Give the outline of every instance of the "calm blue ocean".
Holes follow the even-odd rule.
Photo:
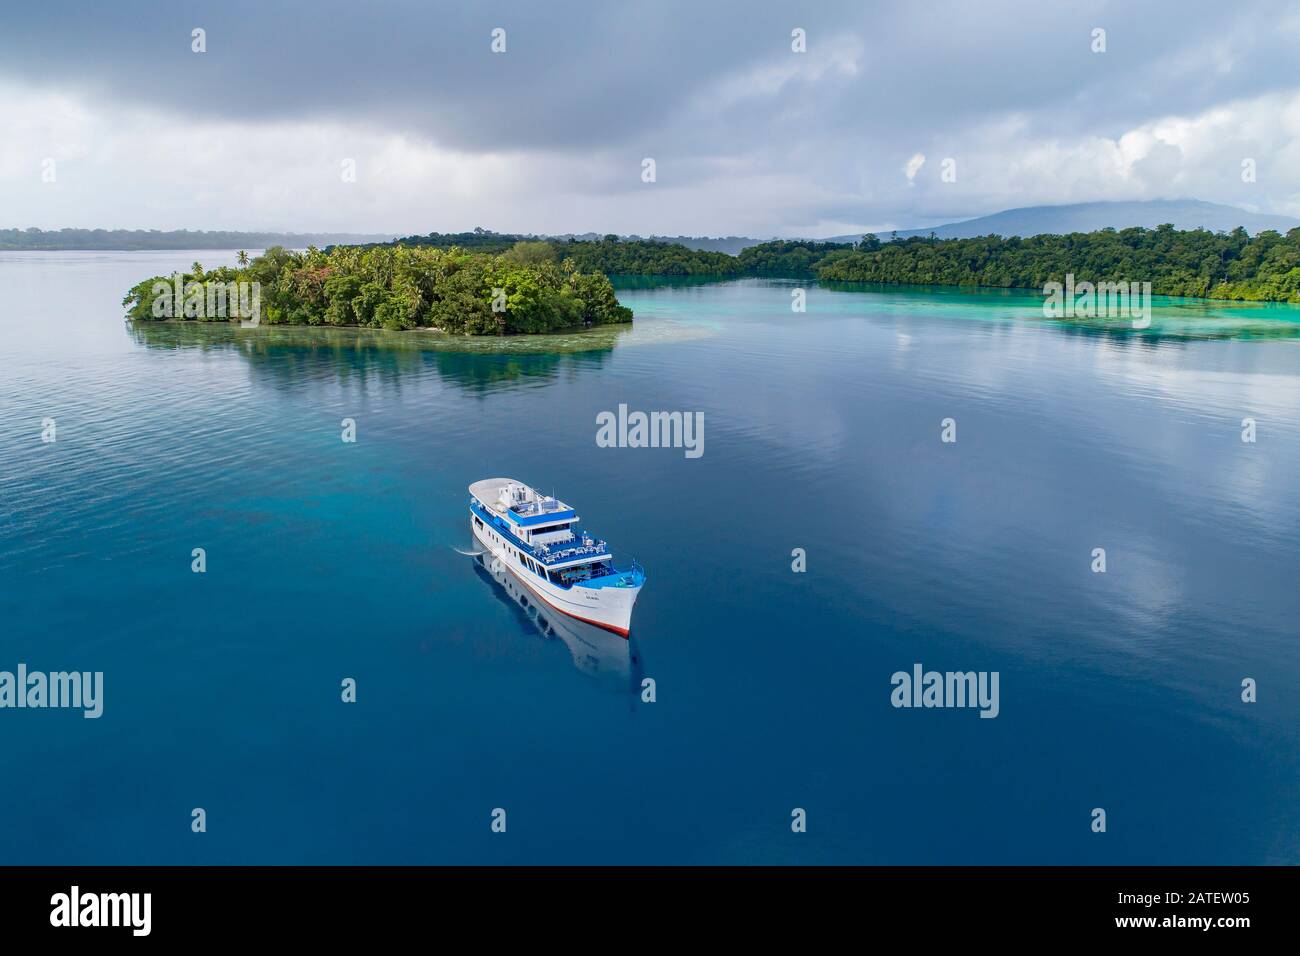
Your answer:
[[[810,288],[807,314],[792,313],[789,281],[626,288],[635,330],[488,352],[420,348],[410,336],[127,328],[118,302],[139,278],[232,253],[4,253],[0,263],[0,669],[103,671],[105,712],[0,709],[0,863],[1300,863],[1300,340],[1102,335],[1043,321],[1032,296]],[[468,557],[467,484],[503,474],[555,491],[650,577],[635,611],[632,642],[574,644],[543,625]],[[891,707],[891,675],[919,664],[938,671],[998,671],[1001,713]],[[598,448],[595,416],[618,408],[703,412],[706,450]],[[1218,310],[1217,329],[1241,316],[1286,322],[1285,308]],[[1170,329],[1203,306],[1165,304]],[[206,549],[207,573],[191,573],[192,548]],[[358,702],[341,702],[340,681],[356,679]],[[807,810],[807,833],[791,832],[792,809]],[[357,442],[340,441],[341,419],[357,421]],[[942,419],[956,420],[957,442],[940,442]],[[1092,809],[1106,809],[1107,832],[1091,832]],[[1257,681],[1258,702],[1241,701],[1243,678]],[[488,827],[496,807],[507,810],[507,833]],[[191,810],[202,807],[208,832],[191,832]],[[794,548],[806,549],[807,572],[791,571]],[[1092,572],[1094,548],[1106,549],[1107,572]],[[44,418],[55,419],[57,441],[40,441]],[[1240,440],[1246,417],[1256,419],[1257,441]],[[656,701],[641,701],[642,679],[655,681]]]

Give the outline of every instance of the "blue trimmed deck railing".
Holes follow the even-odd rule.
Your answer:
[[[477,498],[470,497],[471,509],[497,531],[505,535],[516,548],[527,553],[547,566],[565,561],[588,557],[595,559],[611,556],[607,543],[583,531],[572,529],[575,540],[558,542],[552,545],[530,545],[517,538],[508,522],[487,510]],[[591,545],[583,544],[584,536],[591,538]]]

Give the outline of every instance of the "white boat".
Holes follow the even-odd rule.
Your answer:
[[[634,562],[624,569],[617,568],[606,542],[580,529],[575,509],[554,498],[541,495],[528,485],[510,478],[489,478],[469,485],[471,528],[474,537],[496,561],[548,605],[563,614],[627,637],[630,633],[632,610],[645,579],[644,570]]]

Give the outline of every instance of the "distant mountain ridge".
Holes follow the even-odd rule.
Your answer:
[[[1007,237],[1096,231],[1104,228],[1155,227],[1166,222],[1181,230],[1203,228],[1213,232],[1228,232],[1240,226],[1252,235],[1271,229],[1283,233],[1300,225],[1300,219],[1252,212],[1229,205],[1186,199],[1182,200],[1114,201],[1022,207],[938,226],[875,233],[880,239],[934,235],[939,238],[968,238],[995,235]],[[230,231],[61,229],[44,231],[37,229],[0,229],[0,250],[87,250],[246,249],[253,251],[277,245],[293,248],[378,244],[399,241],[395,234],[245,232]],[[681,245],[693,250],[738,255],[742,250],[781,238],[776,236],[763,239],[736,236],[714,237],[626,234],[619,239],[642,240]],[[476,245],[531,239],[596,241],[605,236],[596,232],[555,234],[499,233],[478,229]],[[805,241],[855,243],[868,233],[863,232]]]
[[[1227,232],[1241,226],[1251,235],[1270,229],[1283,233],[1300,225],[1300,219],[1282,216],[1255,213],[1228,205],[1195,200],[1151,200],[1147,201],[1114,201],[1025,207],[1006,210],[986,216],[922,229],[898,230],[896,235],[903,237],[934,235],[939,238],[973,238],[992,234],[1006,237],[1091,232],[1106,228],[1120,229],[1133,227],[1154,228],[1167,222],[1181,230],[1204,228],[1212,232]],[[862,234],[835,236],[826,241],[841,242],[858,241]],[[876,233],[882,239],[889,239],[893,232]]]
[[[1181,231],[1203,228],[1213,232],[1229,232],[1240,226],[1252,235],[1271,229],[1283,233],[1300,226],[1300,219],[1285,216],[1256,213],[1229,205],[1190,199],[1177,200],[1114,201],[1022,207],[1000,211],[989,215],[927,228],[896,230],[900,238],[934,235],[939,238],[971,238],[993,234],[1006,237],[1091,232],[1106,228],[1120,229],[1138,227],[1153,229],[1168,222]],[[694,250],[717,251],[737,256],[743,249],[773,241],[779,237],[761,239],[733,236],[722,238],[679,236],[650,236],[629,235],[619,237],[628,240],[647,238],[653,241],[679,244]],[[817,240],[821,242],[855,243],[868,232],[839,235]],[[602,237],[597,233],[586,233],[544,237],[554,239],[596,240]],[[890,240],[894,230],[875,233],[882,240]]]
[[[130,251],[224,249],[246,248],[251,251],[277,246],[304,248],[308,246],[347,245],[370,243],[390,239],[392,234],[256,232],[222,231],[93,229],[71,228],[48,230],[30,229],[0,229],[0,250],[32,251],[105,250]]]

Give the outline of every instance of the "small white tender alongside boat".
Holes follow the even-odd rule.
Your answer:
[[[471,528],[475,538],[495,560],[549,606],[569,616],[627,637],[630,633],[632,610],[645,580],[644,570],[633,561],[627,568],[617,568],[606,542],[581,529],[575,509],[555,498],[541,495],[528,485],[510,478],[489,478],[469,485]]]

